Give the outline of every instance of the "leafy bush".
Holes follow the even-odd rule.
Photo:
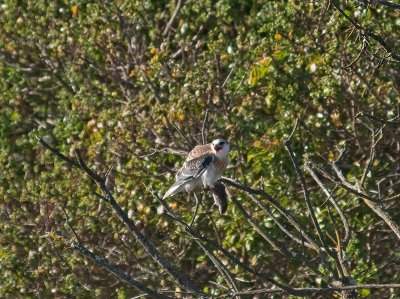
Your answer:
[[[220,216],[206,190],[196,193],[204,199],[192,231],[220,245],[239,261],[279,283],[293,287],[332,287],[335,279],[343,285],[399,282],[399,238],[395,229],[399,222],[398,103],[400,87],[398,30],[400,19],[398,7],[365,1],[351,1],[339,4],[335,1],[183,1],[133,1],[97,2],[53,1],[10,1],[1,5],[0,32],[0,102],[0,188],[1,208],[0,237],[1,297],[109,297],[128,298],[141,293],[68,247],[53,232],[60,232],[75,241],[73,228],[83,245],[153,290],[176,291],[175,297],[185,290],[159,267],[116,216],[108,204],[95,196],[102,190],[87,175],[56,157],[38,142],[39,137],[73,160],[79,148],[87,164],[100,175],[108,177],[115,200],[144,236],[185,276],[210,295],[224,295],[235,291],[201,246],[190,238],[184,226],[172,218],[160,213],[160,202],[156,199],[166,191],[185,154],[196,144],[222,137],[232,141],[231,163],[225,175],[255,190],[262,188],[290,213],[318,245],[334,253],[321,259],[321,253],[297,243],[277,225],[277,219],[297,238],[307,243],[280,212],[262,197],[256,197],[268,208],[269,214],[254,202],[249,195],[226,183],[237,204],[231,201],[226,215]],[[270,286],[214,248],[210,250],[234,278],[238,292]],[[296,118],[300,120],[290,145],[310,192],[309,198],[320,226],[325,247],[318,238],[305,201],[299,177],[283,144],[291,132]],[[169,208],[189,223],[195,201],[182,194],[167,200]],[[347,244],[342,244],[345,232],[340,216],[323,190],[305,168],[310,165],[343,211],[351,232]],[[246,221],[241,205],[273,241],[292,255],[291,259],[269,243]],[[394,297],[399,294],[395,287],[360,290],[359,296]],[[347,149],[338,166],[352,189],[343,185],[332,166],[343,148]]]

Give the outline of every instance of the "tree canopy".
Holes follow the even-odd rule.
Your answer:
[[[399,138],[400,112],[400,4],[394,1],[295,1],[228,0],[126,1],[39,1],[6,1],[0,7],[0,278],[0,297],[56,298],[129,298],[145,293],[151,297],[250,297],[293,298],[297,296],[396,298],[400,293],[400,142]],[[202,203],[193,225],[189,226],[195,204],[194,197],[183,194],[161,201],[188,151],[195,145],[211,142],[215,138],[229,139],[232,145],[230,164],[222,180],[230,195],[227,213],[220,215],[208,190],[200,190],[195,193]]]

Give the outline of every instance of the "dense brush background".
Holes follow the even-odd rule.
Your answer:
[[[366,42],[347,20],[326,1],[205,0],[201,1],[41,1],[5,1],[0,9],[0,297],[52,298],[129,298],[139,293],[61,243],[46,237],[52,230],[63,231],[72,237],[65,221],[65,214],[86,246],[152,288],[177,290],[175,284],[151,259],[104,202],[92,194],[96,187],[87,176],[58,159],[38,143],[38,136],[72,158],[76,149],[80,149],[87,163],[103,175],[113,166],[110,177],[114,194],[118,202],[149,240],[183,273],[189,276],[205,291],[217,295],[222,294],[224,281],[205,254],[173,220],[158,213],[159,204],[153,194],[162,195],[174,181],[174,174],[193,145],[202,143],[203,123],[207,143],[216,138],[227,138],[232,142],[231,163],[225,174],[253,188],[263,188],[272,195],[314,234],[297,176],[282,143],[290,133],[296,118],[301,119],[291,145],[300,162],[306,157],[324,166],[338,157],[338,148],[348,148],[341,166],[349,181],[359,180],[370,155],[371,129],[379,129],[384,123],[357,114],[361,112],[384,120],[393,119],[399,114],[400,64],[370,37]],[[226,215],[220,216],[208,192],[198,191],[204,202],[194,228],[211,239],[220,241],[224,248],[244,262],[284,283],[294,286],[327,286],[300,262],[290,261],[268,246],[230,202]],[[341,189],[335,195],[346,215],[353,232],[346,254],[356,283],[400,282],[400,242],[386,224],[357,197]],[[399,223],[400,214],[398,194],[400,189],[399,124],[384,126],[371,171],[366,178],[366,187]],[[340,2],[345,13],[382,37],[394,52],[400,53],[400,11],[379,5],[371,6],[353,0]],[[276,225],[240,191],[229,189],[272,238],[292,252],[307,255],[307,250],[288,239]],[[324,232],[334,245],[335,234],[324,192],[306,175],[311,191],[311,199]],[[167,199],[171,209],[189,222],[195,201],[183,194]],[[242,287],[262,288],[264,284],[239,268],[227,265]],[[396,298],[396,290],[362,290],[358,295],[379,298]],[[171,18],[178,4],[176,18]]]

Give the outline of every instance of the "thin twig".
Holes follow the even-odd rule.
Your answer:
[[[385,51],[390,54],[390,58],[391,57],[397,61],[400,61],[400,55],[396,54],[393,50],[393,49],[389,47],[382,37],[369,30],[366,29],[357,22],[350,18],[343,10],[335,0],[330,1],[330,2],[340,14],[346,18],[361,34],[362,36],[366,37],[370,37],[380,44]]]
[[[341,68],[346,69],[346,68],[350,68],[353,65],[358,61],[365,50],[366,48],[366,43],[364,40],[361,51],[359,53],[355,59],[348,64],[344,66],[341,66]]]
[[[394,9],[400,9],[400,4],[395,3],[385,0],[357,0],[364,3],[362,4],[369,5],[375,5],[379,3],[380,4],[387,7]]]
[[[341,208],[336,201],[333,196],[331,191],[328,190],[328,189],[322,182],[318,177],[314,171],[310,166],[309,163],[306,163],[305,168],[310,174],[323,191],[325,193],[329,200],[335,208],[339,215],[344,227],[345,231],[345,235],[343,239],[343,242],[344,248],[346,247],[350,237],[350,232],[349,225],[345,216]]]
[[[252,218],[238,201],[235,197],[231,195],[229,191],[228,192],[229,196],[231,200],[236,206],[245,218],[261,237],[269,243],[272,248],[280,253],[290,259],[292,259],[297,255],[294,253],[289,252],[286,248],[280,245],[267,235],[267,234]],[[298,256],[301,261],[305,263],[310,270],[317,274],[324,276],[321,272],[312,265],[304,258],[302,256]]]
[[[394,120],[395,118],[391,120],[386,120],[369,114],[362,112],[360,112],[353,118],[358,119],[364,117],[366,117],[374,121],[384,125],[387,125],[394,128],[398,128],[400,125],[400,121],[396,121]],[[398,116],[395,117],[398,118]]]
[[[341,182],[350,192],[363,198],[364,202],[379,216],[381,217],[397,236],[400,240],[400,227],[384,209],[381,204],[377,202],[370,199],[371,197],[367,195],[365,191],[359,188],[353,186],[347,181],[342,172],[339,168],[336,163],[332,163],[333,168]]]
[[[193,143],[190,141],[189,140],[183,133],[176,124],[172,123],[171,124],[174,128],[184,140],[189,147],[192,148],[194,147]]]
[[[268,237],[266,233],[251,217],[237,200],[235,197],[231,196],[231,199],[233,203],[234,203],[241,213],[249,223],[262,238],[268,242],[273,249],[286,256],[287,257],[292,258],[291,254],[284,248],[278,244],[273,240],[269,237]]]
[[[239,58],[237,58],[231,70],[224,81],[222,85],[222,88],[224,88],[232,74],[233,74],[234,69],[235,69],[237,64],[239,60]]]
[[[61,159],[65,161],[69,164],[74,167],[80,168],[81,170],[81,166],[75,161],[71,159],[64,155],[54,148],[44,141],[43,139],[39,138],[39,142],[47,149],[49,150],[55,155]]]
[[[307,234],[306,230],[302,228],[299,222],[295,220],[293,216],[285,209],[281,206],[277,200],[276,200],[270,195],[262,189],[254,189],[239,183],[229,178],[223,177],[219,179],[222,182],[238,189],[246,192],[250,194],[258,195],[265,199],[285,217],[288,221],[307,241],[312,247],[312,248],[318,252],[322,251],[321,250],[320,246]]]
[[[65,218],[65,222],[69,229],[71,230],[75,237],[78,243],[78,244],[82,244],[82,241],[78,235],[75,230],[72,226],[69,220],[68,214],[67,214],[65,209],[62,206],[61,208],[64,214]]]
[[[378,132],[379,136],[377,140],[376,139],[375,135],[376,135],[374,131],[372,129],[371,136],[372,134],[371,141],[370,154],[367,165],[366,166],[364,169],[362,177],[359,184],[361,188],[364,188],[366,178],[372,167],[375,157],[375,153],[376,145],[381,141],[383,137],[382,130],[384,128],[380,128]]]
[[[61,241],[66,245],[93,261],[96,264],[105,269],[114,275],[119,279],[127,283],[131,286],[147,295],[151,298],[171,298],[171,297],[161,294],[153,290],[148,288],[118,268],[109,264],[106,260],[89,250],[84,246],[82,244],[69,239],[68,239],[60,233],[53,231],[46,235],[54,240]]]
[[[363,285],[345,286],[340,287],[318,288],[309,287],[301,288],[293,288],[304,296],[307,295],[313,295],[330,294],[334,292],[341,291],[351,290],[370,289],[387,289],[396,288],[396,289],[400,288],[400,284],[394,283],[390,284],[367,284]],[[243,292],[226,294],[229,296],[252,295],[261,294],[265,294],[270,293],[281,292],[281,290],[271,289],[261,289],[257,290],[245,291]]]
[[[75,151],[79,161],[79,164],[63,155],[56,149],[52,147],[42,140],[41,141],[42,145],[46,144],[46,148],[50,150],[63,160],[80,169],[84,170],[96,183],[103,192],[105,198],[107,198],[108,202],[112,207],[119,219],[124,223],[131,233],[153,259],[155,261],[180,285],[186,289],[195,293],[201,296],[207,297],[209,296],[195,286],[184,276],[177,271],[172,265],[157,249],[143,234],[117,203],[111,192],[105,184],[105,179],[100,176],[87,166],[82,157],[79,151]]]
[[[256,276],[262,280],[266,282],[270,283],[291,294],[296,295],[299,293],[293,292],[291,287],[282,284],[278,282],[264,273],[260,273],[255,270],[251,268],[246,264],[242,262],[229,252],[220,245],[203,236],[197,233],[186,223],[180,217],[170,210],[165,201],[161,199],[152,191],[153,196],[157,199],[163,207],[166,215],[179,223],[184,228],[191,238],[197,242],[202,241],[206,242],[206,243],[222,253],[230,260],[236,265],[238,265],[243,269],[248,272]],[[205,250],[204,246],[200,247]]]
[[[152,194],[163,207],[166,215],[170,217],[184,227],[186,231],[203,251],[207,256],[213,263],[226,282],[232,286],[236,291],[238,288],[235,279],[232,274],[216,255],[206,247],[204,245],[200,240],[200,236],[196,236],[193,230],[191,225],[186,223],[177,215],[171,211],[165,201],[160,198],[151,190],[149,190]]]
[[[206,140],[205,130],[208,118],[208,115],[209,109],[206,109],[205,114],[203,121],[202,128],[202,143],[203,145],[207,143],[206,142],[207,138]]]
[[[278,226],[288,237],[297,243],[303,246],[313,249],[313,246],[307,242],[298,238],[287,229],[284,224],[283,224],[274,216],[272,212],[270,212],[264,204],[253,195],[249,193],[249,196],[256,205],[262,209]]]
[[[166,26],[163,32],[163,36],[167,35],[167,34],[171,27],[178,14],[180,9],[181,9],[183,0],[178,0],[177,3],[177,4],[171,17]]]
[[[317,219],[309,197],[309,192],[305,180],[303,173],[301,171],[297,160],[290,145],[291,138],[292,138],[298,125],[299,120],[296,118],[295,124],[291,133],[288,138],[284,141],[284,145],[290,157],[293,164],[295,170],[300,180],[300,182],[304,192],[304,197],[310,216],[314,226],[317,232],[317,234],[323,246],[330,255],[332,255],[326,242],[323,237],[321,229]]]
[[[211,215],[210,216],[210,211],[207,210],[205,206],[203,201],[200,201],[200,203],[202,207],[205,212],[206,217],[209,219],[213,228],[215,236],[217,240],[217,242],[220,246],[222,244],[221,237],[215,222]]]

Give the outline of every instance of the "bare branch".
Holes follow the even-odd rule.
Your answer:
[[[81,169],[81,166],[75,161],[71,159],[64,155],[44,141],[43,139],[39,138],[39,142],[47,149],[51,151],[52,153],[72,166]]]
[[[302,296],[309,295],[313,295],[330,294],[339,291],[353,290],[368,289],[387,289],[396,288],[396,289],[400,288],[400,284],[392,283],[394,284],[370,284],[350,286],[335,287],[323,288],[311,288],[313,287],[305,288],[294,288],[294,290],[299,292]],[[261,289],[259,290],[254,290],[235,293],[229,294],[229,296],[244,295],[249,295],[264,294],[282,292],[281,290],[271,289]]]
[[[236,198],[231,196],[231,199],[245,218],[250,224],[260,235],[264,239],[268,242],[273,249],[286,256],[291,258],[292,257],[290,253],[285,249],[279,245],[273,240],[267,236],[266,232],[254,221],[242,206],[237,200]]]
[[[291,214],[280,205],[273,197],[263,190],[259,189],[254,189],[247,186],[241,184],[231,179],[225,177],[221,177],[220,181],[250,194],[258,195],[265,199],[285,217],[288,221],[304,238],[310,245],[312,248],[318,252],[322,251],[321,250],[320,246],[314,241],[294,218]]]
[[[258,207],[259,207],[269,216],[288,237],[297,243],[303,246],[305,246],[309,248],[314,249],[313,246],[304,240],[302,240],[297,237],[288,230],[283,223],[280,222],[278,218],[273,215],[261,201],[251,194],[249,194],[249,196],[252,200],[252,201],[256,203]]]
[[[236,67],[239,60],[239,58],[237,58],[234,64],[231,69],[231,70],[224,81],[222,85],[222,88],[224,88],[232,74],[233,74],[233,72]]]
[[[53,231],[46,235],[56,241],[62,241],[63,243],[92,261],[99,266],[105,269],[116,276],[118,279],[127,283],[131,286],[147,295],[151,298],[170,298],[170,297],[157,292],[153,290],[148,288],[141,283],[130,276],[116,267],[111,265],[104,259],[98,255],[93,253],[80,243],[76,242],[72,240],[68,239],[60,233]]]
[[[213,263],[226,282],[232,286],[235,290],[239,290],[238,289],[236,282],[232,274],[216,255],[203,244],[200,240],[202,237],[195,234],[192,228],[191,222],[189,225],[183,221],[180,217],[171,211],[165,201],[160,198],[151,190],[149,190],[152,194],[163,207],[166,215],[170,217],[184,227],[186,231],[190,236],[204,252],[207,256]]]
[[[387,7],[394,9],[400,9],[400,4],[395,3],[385,0],[357,0],[359,1],[366,5],[375,5],[379,3],[380,4]]]
[[[367,165],[366,166],[364,169],[362,177],[359,184],[361,188],[364,188],[366,178],[372,167],[375,157],[375,152],[376,146],[382,139],[383,135],[382,130],[384,128],[380,128],[377,133],[378,134],[379,134],[377,141],[376,138],[376,134],[372,129],[371,136],[372,134],[371,141],[370,154]]]
[[[65,218],[65,222],[69,229],[71,230],[75,237],[78,243],[78,244],[82,244],[82,241],[78,235],[75,230],[72,226],[69,220],[69,219],[68,215],[66,211],[62,206],[61,208],[64,214]]]
[[[209,109],[206,109],[204,118],[203,120],[202,129],[201,134],[202,132],[202,143],[203,145],[206,144],[207,140],[205,132],[206,124],[207,124],[208,116]]]
[[[324,276],[318,269],[309,263],[306,259],[301,256],[294,253],[289,252],[286,248],[280,245],[272,239],[268,237],[266,233],[252,218],[246,211],[243,207],[237,200],[236,198],[231,195],[228,189],[227,188],[229,195],[230,198],[245,218],[260,235],[261,236],[269,243],[272,248],[280,253],[290,259],[292,259],[297,256],[301,261],[305,263],[310,270],[317,274]]]
[[[328,190],[328,189],[322,182],[318,177],[314,171],[310,166],[309,163],[306,163],[305,168],[310,174],[323,191],[325,193],[329,200],[335,208],[339,215],[344,227],[345,231],[345,235],[343,239],[343,243],[344,247],[346,247],[350,237],[350,232],[349,225],[345,216],[342,210],[334,198],[332,192]]]
[[[330,1],[330,2],[340,14],[346,18],[360,33],[362,36],[371,38],[378,42],[387,53],[389,53],[390,57],[400,62],[400,55],[396,54],[387,44],[382,37],[369,30],[366,29],[362,26],[356,21],[352,20],[343,10],[335,0]]]
[[[167,205],[164,200],[160,199],[154,192],[152,192],[153,196],[159,201],[165,210],[165,214],[184,227],[186,231],[193,240],[200,246],[200,240],[205,242],[212,247],[217,250],[224,254],[230,261],[239,266],[246,271],[254,275],[263,281],[270,283],[274,285],[282,290],[294,295],[299,295],[299,293],[289,286],[284,285],[278,282],[264,273],[260,273],[253,269],[249,266],[239,260],[220,245],[205,237],[197,233],[177,215],[169,209]],[[202,251],[208,251],[204,245],[201,245]]]
[[[297,160],[290,145],[290,141],[293,136],[298,124],[298,119],[296,119],[295,124],[291,133],[288,138],[284,141],[284,145],[289,155],[294,166],[294,168],[300,180],[300,182],[304,192],[304,198],[311,218],[320,240],[324,247],[330,255],[332,255],[326,242],[323,237],[321,229],[310,201],[309,196],[309,192],[305,180],[304,176],[301,171]]]
[[[376,201],[372,200],[371,198],[362,187],[358,184],[360,186],[353,186],[347,181],[339,167],[337,161],[334,161],[332,164],[333,169],[343,185],[351,192],[356,195],[361,195],[364,201],[376,214],[382,218],[397,236],[400,240],[400,227],[384,209],[381,204]]]
[[[363,43],[362,48],[356,58],[352,61],[346,65],[345,66],[341,66],[341,68],[346,69],[346,68],[350,68],[353,65],[359,60],[361,56],[364,52],[366,48],[366,44],[367,44],[364,40]]]
[[[362,112],[360,112],[353,118],[358,119],[364,117],[371,119],[373,121],[377,122],[382,125],[387,125],[393,128],[398,128],[400,125],[400,121],[395,121],[394,119],[390,120],[386,120],[369,114]],[[398,117],[399,116],[395,117],[398,118]]]
[[[163,32],[163,36],[167,35],[167,34],[171,28],[172,24],[176,18],[182,6],[183,0],[178,0],[177,3],[177,4],[172,15],[165,28]]]
[[[184,140],[189,147],[192,148],[194,147],[194,145],[183,133],[176,124],[172,123],[171,123],[174,128]]]
[[[185,277],[180,274],[170,263],[167,259],[165,259],[152,243],[148,240],[128,217],[115,200],[110,191],[105,184],[105,180],[87,166],[80,155],[79,151],[76,152],[79,160],[79,164],[68,158],[62,154],[56,149],[47,144],[46,148],[50,150],[54,153],[58,153],[57,156],[66,161],[72,165],[77,167],[83,170],[96,182],[103,192],[105,198],[107,198],[114,211],[120,220],[124,223],[135,238],[143,247],[146,251],[175,281],[186,289],[202,296],[208,296],[196,287]],[[46,144],[42,139],[41,144]]]

